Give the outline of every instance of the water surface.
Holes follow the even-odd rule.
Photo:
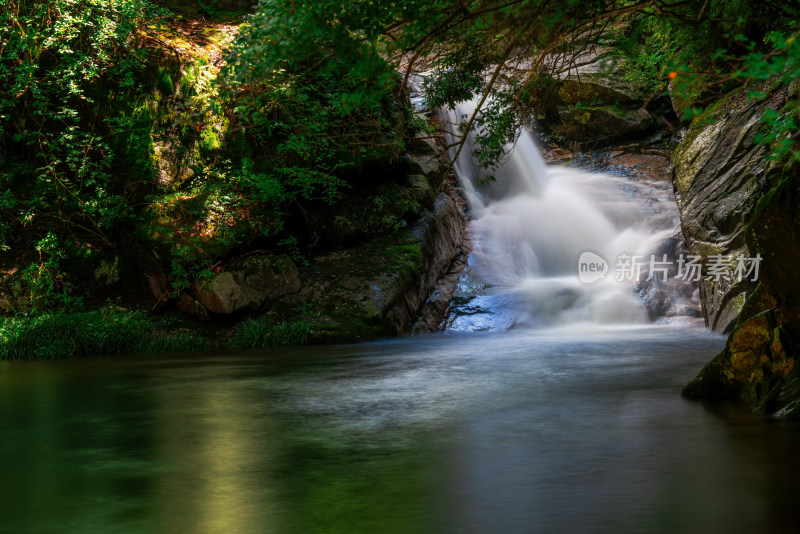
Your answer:
[[[761,533],[798,531],[800,433],[796,426],[764,421],[731,404],[710,405],[681,399],[678,391],[722,346],[725,339],[697,330],[649,327],[585,330],[576,327],[570,330],[514,331],[502,334],[432,336],[358,345],[222,354],[149,356],[97,361],[0,362],[0,533],[35,533],[547,533],[552,532]]]

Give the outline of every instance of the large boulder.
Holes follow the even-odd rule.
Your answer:
[[[230,314],[242,310],[256,311],[281,297],[299,291],[301,286],[298,270],[291,258],[284,255],[277,256],[251,256],[244,259],[229,269],[209,279],[196,282],[193,289],[197,301],[208,310],[217,314]]]
[[[581,142],[617,139],[627,135],[645,132],[655,125],[653,117],[645,110],[640,107],[622,107],[614,105],[606,105],[602,106],[588,106],[577,108],[566,106],[556,106],[560,122],[551,127],[554,132],[562,135],[569,139]]]
[[[593,69],[589,71],[574,71],[555,81],[551,98],[547,98],[548,104],[541,110],[542,124],[568,144],[574,144],[598,147],[606,145],[632,137],[644,135],[653,130],[658,124],[653,115],[644,108],[646,99],[634,92],[607,69]]]

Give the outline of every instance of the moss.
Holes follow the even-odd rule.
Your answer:
[[[369,306],[345,299],[334,299],[327,301],[323,309],[318,312],[308,333],[308,342],[317,344],[342,343],[365,341],[396,334],[389,323],[382,318],[379,310],[375,309],[370,313]]]
[[[421,243],[412,243],[408,244],[391,246],[385,250],[385,255],[387,262],[394,266],[395,271],[406,284],[415,282],[421,274],[424,267],[424,261]]]
[[[213,124],[209,124],[200,132],[199,145],[201,155],[206,158],[210,157],[213,152],[219,150],[223,147],[222,136],[217,131],[217,130]]]
[[[704,367],[696,377],[684,387],[681,393],[684,397],[703,399],[731,399],[735,398],[740,394],[742,386],[733,381],[727,372],[728,359],[728,355],[727,351],[723,351]]]

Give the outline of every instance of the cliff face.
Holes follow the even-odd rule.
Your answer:
[[[705,116],[696,120],[687,136],[674,152],[673,185],[681,216],[683,234],[689,251],[694,255],[700,256],[704,265],[708,265],[709,258],[717,255],[749,258],[752,252],[746,244],[745,229],[757,201],[766,190],[766,146],[753,142],[766,109],[779,109],[785,104],[786,92],[778,92],[765,102],[748,101],[746,92],[740,92],[721,102]],[[705,276],[700,282],[700,294],[707,326],[715,332],[726,333],[730,331],[748,296],[753,292],[756,284],[748,278],[734,276],[735,262],[725,266],[725,275],[716,280]]]
[[[706,266],[709,257],[718,254],[761,258],[757,280],[737,280],[734,262],[729,266],[727,279],[716,282],[705,279],[701,282],[701,296],[708,325],[717,332],[731,331],[726,347],[684,390],[684,395],[705,398],[741,398],[761,412],[784,418],[800,417],[800,374],[795,368],[795,359],[800,349],[800,266],[796,263],[800,253],[800,170],[796,163],[766,161],[766,148],[752,141],[768,108],[785,114],[787,102],[796,97],[796,92],[778,88],[763,102],[749,102],[743,93],[730,96],[715,107],[707,124],[694,125],[693,130],[677,150],[673,181],[681,213],[684,236],[692,253],[702,256]]]

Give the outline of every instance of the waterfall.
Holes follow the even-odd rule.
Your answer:
[[[646,269],[638,279],[625,279],[616,272],[617,259],[622,255],[640,255],[647,261],[660,243],[674,235],[679,222],[677,209],[670,185],[636,181],[620,176],[587,172],[572,167],[546,165],[531,133],[525,130],[499,166],[489,171],[478,168],[471,156],[474,145],[474,134],[470,135],[454,166],[473,216],[470,228],[473,250],[470,260],[471,267],[488,286],[490,295],[503,296],[503,307],[514,301],[515,315],[509,324],[550,324],[584,322],[603,323],[641,323],[650,320],[644,300],[634,289],[641,291]],[[607,263],[606,275],[590,284],[579,278],[579,258],[587,256]],[[464,103],[444,116],[450,131],[472,116],[475,103]],[[447,143],[454,144],[459,138],[451,132]]]

